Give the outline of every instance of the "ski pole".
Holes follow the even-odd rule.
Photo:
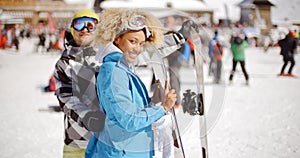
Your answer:
[[[183,158],[185,158],[185,154],[183,146],[180,132],[177,119],[174,107],[174,105],[171,109],[172,114],[174,118],[175,126],[176,130],[178,134],[179,144],[180,142],[181,149],[183,156]],[[165,79],[166,77],[165,84],[165,89],[168,88],[170,89],[171,88],[169,84],[168,83],[167,78],[168,80],[167,76],[168,78],[166,67],[164,63],[164,62],[163,58],[162,61],[163,69],[165,73]]]

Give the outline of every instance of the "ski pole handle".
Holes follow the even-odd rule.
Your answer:
[[[165,85],[164,90],[165,88],[165,93],[168,93],[169,91],[168,79],[165,80]]]

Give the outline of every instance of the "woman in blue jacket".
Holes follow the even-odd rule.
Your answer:
[[[155,44],[160,44],[163,40],[163,36],[160,23],[156,18],[147,12],[136,9],[110,9],[103,12],[98,29],[99,36],[98,39],[102,45],[100,49],[101,53],[96,56],[102,64],[97,79],[97,91],[101,110],[106,113],[106,117],[104,129],[100,132],[93,135],[86,150],[86,157],[99,158],[151,158],[154,154],[153,133],[151,124],[162,117],[169,111],[176,101],[176,95],[175,90],[166,90],[163,103],[160,105],[153,104],[143,83],[135,73],[132,68],[132,64],[140,53],[143,51],[144,43],[149,42]]]

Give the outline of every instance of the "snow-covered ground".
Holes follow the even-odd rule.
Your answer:
[[[235,157],[251,158],[252,157],[265,158],[274,157],[272,158],[300,157],[300,124],[296,122],[300,119],[300,114],[298,114],[300,102],[299,94],[300,82],[300,78],[277,77],[282,65],[282,59],[277,48],[273,48],[264,54],[261,48],[252,48],[247,50],[246,67],[250,75],[250,86],[244,86],[243,83],[244,82],[242,74],[235,76],[233,86],[226,86],[226,97],[224,102],[222,114],[216,124],[208,134],[209,138],[209,149],[210,157],[216,158],[220,157],[224,158]],[[225,67],[225,73],[230,73],[231,62],[227,60]],[[300,71],[299,64],[294,67],[294,73],[299,76]],[[300,63],[300,56],[296,54],[296,62]]]
[[[59,55],[41,54],[33,53],[32,51],[34,47],[35,40],[31,39],[22,39],[20,45],[20,51],[16,53],[13,49],[7,50],[0,50],[0,69],[1,77],[0,81],[1,93],[0,100],[1,110],[0,115],[1,121],[0,140],[1,152],[0,157],[5,158],[35,158],[46,157],[50,158],[61,157],[63,143],[62,145],[63,135],[63,117],[62,113],[48,112],[42,110],[46,109],[50,106],[58,104],[53,93],[43,93],[40,88],[42,86],[47,84],[54,67],[54,63],[57,59]]]
[[[221,85],[215,85],[211,83],[212,79],[206,76],[205,87],[205,101],[207,106],[208,148],[210,158],[230,158],[234,157],[241,158],[251,158],[255,157],[260,158],[284,158],[289,157],[293,158],[300,157],[300,125],[298,122],[300,119],[300,99],[299,94],[300,82],[300,55],[296,54],[296,64],[294,72],[299,78],[277,77],[282,65],[282,61],[278,48],[272,48],[265,54],[261,48],[249,48],[246,53],[247,59],[245,64],[250,76],[250,85],[245,87],[243,75],[241,71],[237,72],[231,85],[229,85],[227,80],[231,67],[231,56],[227,49],[224,58],[224,75],[225,79]],[[58,158],[62,157],[63,137],[63,114],[55,112],[47,111],[49,106],[58,105],[57,101],[53,93],[43,93],[39,87],[46,85],[51,74],[55,63],[59,56],[57,53],[33,53],[33,40],[21,40],[20,52],[16,52],[12,49],[6,50],[0,50],[0,93],[1,91],[0,102],[1,109],[0,116],[0,147],[0,158]],[[183,132],[182,134],[193,133],[196,128],[191,128],[192,130]],[[186,144],[191,145],[195,142],[191,141]],[[180,71],[184,76],[189,74]]]

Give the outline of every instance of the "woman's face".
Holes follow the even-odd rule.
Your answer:
[[[138,30],[140,31],[129,31],[125,33],[119,37],[114,40],[116,41],[114,41],[116,45],[124,54],[128,62],[130,63],[134,62],[137,57],[143,50],[146,38],[143,30]]]

